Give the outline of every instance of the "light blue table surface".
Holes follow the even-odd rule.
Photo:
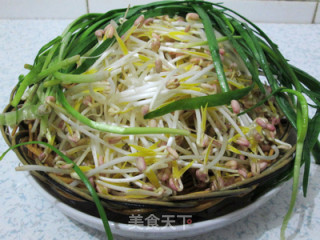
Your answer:
[[[19,164],[17,157],[11,151],[0,164],[0,239],[4,240],[19,239],[79,239],[83,240],[90,239],[104,239],[103,233],[69,219],[53,206],[30,185],[23,173],[14,171]],[[32,63],[35,56],[40,47],[56,36],[61,33],[70,20],[0,20],[0,111],[7,105],[11,90],[17,82],[18,75],[26,72],[23,67],[25,63]],[[206,240],[210,239],[219,240],[225,239],[230,240],[279,239],[280,227],[284,216],[287,210],[291,191],[291,181],[289,181],[275,197],[252,214],[233,224],[209,233],[186,239],[199,240]],[[276,42],[286,58],[291,60],[290,62],[306,71],[320,80],[320,25],[259,24],[264,31]],[[287,230],[288,239],[319,239],[320,215],[320,167],[312,163],[308,196],[304,198],[300,189],[296,204],[296,208]],[[7,147],[1,137],[0,142],[0,152],[2,153]],[[125,239],[121,237],[114,237],[119,240]]]

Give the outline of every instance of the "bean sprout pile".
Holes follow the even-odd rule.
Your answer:
[[[210,53],[202,23],[196,13],[189,13],[185,18],[178,16],[171,18],[167,15],[148,19],[140,16],[132,27],[122,36],[118,36],[116,23],[112,22],[104,29],[97,30],[95,34],[100,45],[107,39],[115,37],[117,41],[100,55],[97,61],[82,75],[95,80],[76,83],[63,83],[64,93],[69,104],[81,114],[94,121],[122,127],[163,127],[186,130],[192,133],[186,136],[167,134],[153,134],[123,135],[95,130],[70,117],[56,101],[55,96],[47,96],[45,104],[41,105],[44,111],[51,111],[48,118],[48,126],[43,137],[39,135],[40,120],[29,121],[30,138],[44,138],[76,163],[100,193],[133,198],[161,198],[190,192],[191,189],[216,191],[259,174],[278,159],[280,150],[290,149],[291,145],[279,139],[286,130],[281,123],[283,116],[273,98],[248,113],[236,115],[252,106],[265,97],[258,88],[254,88],[248,95],[240,100],[232,100],[230,105],[211,107],[206,106],[193,110],[179,110],[148,120],[143,117],[149,112],[167,105],[178,100],[220,93],[221,91]],[[252,84],[251,76],[244,64],[225,37],[217,34],[220,54],[230,90],[242,89]],[[48,148],[29,146],[28,150],[37,156],[42,165],[28,165],[17,168],[21,170],[36,170],[54,173],[64,181],[72,186],[80,186],[81,181],[72,168],[72,164],[68,164]],[[192,179],[193,187],[184,188],[186,182]],[[46,86],[55,85],[55,81],[46,81]],[[271,93],[270,87],[265,86],[266,92]]]

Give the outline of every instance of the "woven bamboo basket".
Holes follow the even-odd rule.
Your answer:
[[[192,216],[193,223],[216,218],[250,205],[260,197],[275,187],[287,177],[293,166],[293,162],[295,150],[295,138],[296,133],[292,127],[287,123],[287,131],[281,139],[293,145],[292,149],[280,154],[273,164],[260,174],[235,184],[230,185],[218,191],[195,191],[192,187],[192,182],[188,183],[188,179],[191,175],[186,174],[183,180],[186,190],[178,195],[163,199],[150,200],[148,199],[129,199],[124,197],[98,194],[108,215],[108,219],[115,222],[124,223],[128,223],[129,216],[133,214],[139,214],[145,218],[151,214],[159,217],[170,214],[187,214]],[[77,187],[71,187],[54,174],[42,172],[32,171],[31,174],[42,188],[46,190],[50,194],[64,203],[84,213],[97,217],[99,217],[96,207],[88,191],[82,189]],[[12,136],[11,129],[5,126],[1,126],[1,131],[4,139],[9,146],[13,146],[18,143],[27,141],[29,135],[26,124],[21,123],[16,133]],[[26,148],[23,146],[13,150],[23,165],[33,165],[37,163],[34,157],[30,157]],[[12,111],[12,107],[9,104],[4,110],[4,112]],[[182,224],[182,222],[176,221],[176,225]],[[15,94],[13,90],[11,97]]]
[[[128,223],[128,216],[135,214],[139,214],[145,217],[151,214],[160,217],[167,214],[179,214],[183,213],[192,215],[193,222],[198,222],[219,217],[242,208],[251,204],[266,193],[288,178],[293,167],[293,161],[295,153],[295,146],[296,132],[288,122],[281,123],[286,130],[283,136],[276,136],[280,139],[289,143],[293,146],[290,150],[281,151],[279,157],[265,170],[260,174],[220,189],[216,191],[207,190],[206,188],[195,188],[192,182],[191,173],[186,172],[183,177],[185,189],[177,195],[159,199],[132,199],[121,196],[106,195],[99,193],[99,196],[106,211],[109,220],[120,223]],[[42,188],[59,200],[76,209],[87,214],[98,217],[99,215],[91,196],[88,191],[83,188],[77,187],[72,187],[63,181],[60,176],[44,172],[34,172],[30,172]],[[22,121],[18,127],[17,131],[13,133],[11,127],[1,126],[2,135],[9,146],[13,146],[18,143],[28,141],[29,137],[28,126]],[[34,156],[30,155],[25,147],[20,147],[14,150],[21,163],[25,165],[33,165],[39,163]],[[193,9],[190,1],[184,8],[171,9],[171,12],[176,11],[177,14],[185,15],[189,11]],[[159,14],[165,14],[167,7],[157,9]],[[4,110],[5,113],[14,110],[10,104]],[[11,95],[10,103],[13,98],[16,91],[15,88]],[[176,221],[175,224],[179,225],[182,222]],[[152,11],[152,7],[145,8]]]

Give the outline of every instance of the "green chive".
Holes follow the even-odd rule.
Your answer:
[[[113,238],[111,230],[108,221],[104,208],[101,203],[98,195],[94,188],[86,176],[81,170],[78,165],[77,165],[63,153],[53,146],[45,142],[37,141],[32,141],[28,142],[25,142],[17,144],[13,146],[12,146],[3,153],[0,157],[0,162],[8,152],[12,150],[21,146],[32,144],[38,144],[43,145],[49,148],[57,154],[66,162],[73,165],[74,170],[80,178],[81,180],[85,185],[90,193],[97,208],[99,214],[102,220],[106,234],[107,234],[108,240],[112,240]]]
[[[180,129],[164,128],[142,127],[124,127],[114,126],[103,123],[93,121],[82,115],[73,108],[72,107],[67,101],[61,89],[59,89],[57,94],[58,98],[59,101],[68,113],[75,118],[84,124],[92,128],[100,131],[114,133],[127,135],[132,134],[165,134],[186,135],[190,135],[189,131]]]
[[[223,93],[219,93],[206,96],[178,100],[163,107],[159,109],[152,111],[148,113],[144,116],[145,119],[149,119],[157,117],[178,110],[189,110],[198,109],[205,106],[210,107],[219,106],[227,104],[230,104],[231,100],[237,100],[247,95],[252,89],[254,85],[245,88],[239,89],[232,91]]]
[[[220,56],[219,52],[219,48],[216,36],[210,19],[208,15],[204,9],[199,6],[194,4],[193,7],[200,17],[204,26],[204,29],[206,34],[209,47],[212,57],[219,82],[222,92],[227,92],[230,90],[228,85],[223,67]]]

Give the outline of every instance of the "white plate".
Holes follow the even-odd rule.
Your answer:
[[[111,229],[114,235],[125,237],[140,239],[164,239],[188,237],[199,235],[228,225],[237,221],[245,217],[257,209],[264,204],[276,194],[279,192],[281,187],[277,187],[268,192],[251,204],[241,209],[217,218],[200,222],[176,226],[162,227],[140,226],[133,224],[126,224],[109,221]],[[69,217],[81,223],[90,227],[93,227],[101,231],[105,231],[101,219],[81,212],[67,205],[54,197],[42,188],[30,174],[26,174],[29,181],[41,194],[64,214]],[[185,214],[180,216],[186,216]],[[186,223],[188,218],[186,218]]]

